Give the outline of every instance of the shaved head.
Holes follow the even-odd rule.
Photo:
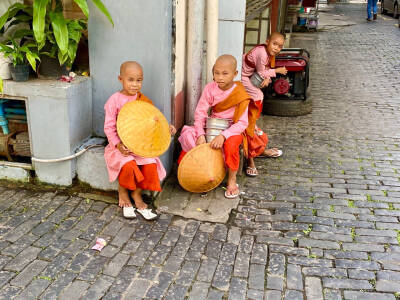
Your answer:
[[[285,36],[281,33],[277,32],[273,32],[268,39],[268,40],[272,40],[278,38],[283,38],[281,39],[285,40]]]
[[[237,61],[235,57],[231,55],[227,54],[226,54],[219,56],[216,61],[214,66],[216,66],[218,64],[227,65],[231,66],[232,70],[235,71],[236,71],[237,67]]]
[[[127,61],[123,63],[122,63],[120,67],[120,74],[121,76],[129,69],[137,71],[143,72],[142,67],[138,62],[134,61]]]

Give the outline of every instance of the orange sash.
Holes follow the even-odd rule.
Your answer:
[[[233,118],[233,123],[237,122],[243,114],[247,108],[250,102],[250,97],[247,93],[244,86],[240,81],[236,81],[236,86],[230,94],[226,99],[220,102],[213,107],[213,111],[218,113],[226,110],[234,106],[236,106]]]
[[[250,107],[252,102],[250,97],[247,93],[245,88],[240,81],[236,81],[236,86],[229,96],[224,100],[219,103],[213,107],[213,111],[217,112],[221,112],[226,110],[234,106],[236,106],[233,118],[233,123],[237,122],[246,110],[246,108]],[[242,134],[244,136],[243,141],[243,147],[245,155],[247,158],[248,148],[248,144],[246,134],[247,130]],[[254,133],[254,128],[256,119],[255,117],[253,129],[253,135]],[[250,118],[249,120],[249,126],[250,124]]]
[[[139,101],[143,101],[149,103],[153,105],[153,102],[147,97],[143,94],[139,92],[137,92],[137,96],[136,100]]]

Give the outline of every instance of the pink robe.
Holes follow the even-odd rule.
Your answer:
[[[269,60],[269,56],[263,46],[258,46],[248,55],[248,59],[255,64],[255,69],[246,64],[245,58],[246,54],[243,55],[242,64],[241,81],[250,97],[255,101],[263,100],[264,96],[260,88],[255,87],[251,82],[250,78],[255,71],[264,79],[272,77],[276,77],[275,70],[267,67]]]
[[[214,106],[227,98],[237,85],[235,84],[228,91],[221,90],[216,82],[210,82],[205,87],[200,98],[195,111],[195,121],[193,126],[184,126],[178,140],[181,144],[183,151],[187,152],[196,146],[196,141],[198,137],[205,134],[205,126],[209,108]],[[242,134],[248,125],[248,110],[247,107],[245,111],[242,115],[237,123],[233,124],[227,129],[220,133],[227,139],[232,136]],[[218,113],[211,111],[211,117],[227,119],[232,120],[235,110],[235,106],[229,109]]]
[[[107,137],[109,143],[105,148],[104,154],[109,176],[109,181],[112,182],[117,179],[122,167],[128,162],[133,160],[136,161],[137,165],[143,165],[155,163],[157,166],[157,171],[160,182],[166,177],[166,172],[159,158],[146,158],[135,155],[124,156],[116,147],[121,141],[117,133],[116,123],[118,114],[124,104],[136,100],[137,95],[133,96],[126,96],[119,92],[112,95],[107,101],[104,106],[105,112],[105,116],[104,131]]]

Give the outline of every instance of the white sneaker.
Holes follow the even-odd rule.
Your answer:
[[[135,211],[135,207],[134,209],[131,205],[131,207],[123,207],[123,216],[128,219],[131,219],[136,217]]]
[[[138,209],[136,210],[144,219],[149,220],[153,220],[157,218],[158,216],[157,214],[153,213],[151,209],[145,208],[147,209],[141,209],[143,210]]]

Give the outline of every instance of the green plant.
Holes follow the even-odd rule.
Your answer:
[[[12,62],[14,66],[18,65],[22,65],[28,63],[32,66],[33,70],[36,70],[36,61],[40,59],[38,55],[37,46],[33,43],[28,43],[21,45],[17,42],[16,42],[14,38],[10,38],[10,43],[4,43],[0,44],[0,50],[4,55],[6,57],[12,57]]]
[[[64,17],[63,12],[63,4],[62,0],[33,0],[33,6],[25,5],[18,3],[11,6],[0,18],[0,32],[4,32],[7,23],[7,27],[20,23],[25,23],[33,33],[34,39],[40,52],[51,57],[57,57],[59,61],[60,65],[64,65],[71,67],[75,59],[78,46],[82,33],[87,27],[87,19],[89,16],[88,0],[73,0],[81,9],[86,19],[72,20]],[[112,18],[106,7],[104,5],[101,0],[91,0],[95,5],[107,18],[114,25]]]

